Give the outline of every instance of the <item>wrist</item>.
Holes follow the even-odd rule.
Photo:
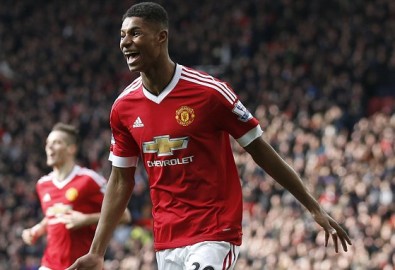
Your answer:
[[[89,249],[89,254],[90,254],[98,258],[104,258],[104,257],[106,250],[105,248],[104,251],[101,249],[92,245],[90,251]]]
[[[37,224],[30,229],[31,234],[35,237],[38,237],[44,234],[45,230],[44,226],[40,223]]]

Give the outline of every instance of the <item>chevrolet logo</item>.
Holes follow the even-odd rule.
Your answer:
[[[160,136],[154,137],[154,140],[149,142],[144,142],[142,146],[143,146],[143,152],[146,153],[158,153],[158,156],[168,156],[173,155],[173,151],[175,150],[186,149],[188,144],[188,137],[184,137],[172,139],[171,140],[169,135],[163,135],[165,136]]]

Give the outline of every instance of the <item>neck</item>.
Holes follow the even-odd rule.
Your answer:
[[[144,87],[150,92],[155,95],[159,95],[165,88],[169,84],[173,77],[175,72],[176,64],[169,59],[163,64],[159,64],[155,67],[146,72],[142,72],[141,74]]]
[[[54,175],[56,180],[57,179],[59,181],[63,181],[66,179],[73,169],[75,165],[75,163],[74,162],[70,162],[65,164],[64,164],[61,166],[54,166],[53,169]]]

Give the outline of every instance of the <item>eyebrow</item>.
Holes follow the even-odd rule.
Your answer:
[[[123,32],[128,32],[141,29],[141,27],[137,26],[135,26],[130,28],[126,28],[122,29],[121,27],[120,31]]]

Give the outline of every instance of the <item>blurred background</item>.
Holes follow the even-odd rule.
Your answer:
[[[314,222],[311,217],[296,201],[257,166],[241,147],[233,142],[234,155],[239,171],[244,195],[243,244],[236,269],[374,269],[393,270],[395,263],[395,138],[395,2],[391,0],[335,0],[331,1],[285,0],[275,1],[253,0],[191,1],[169,0],[159,2],[168,10],[170,21],[170,53],[175,62],[208,72],[230,83],[242,101],[259,120],[269,141],[287,162],[296,169],[314,195],[324,207],[350,234],[353,244],[349,252],[334,253],[333,242],[324,248],[324,233]],[[51,170],[46,165],[44,146],[47,135],[53,125],[60,120],[80,127],[82,144],[78,158],[79,164],[91,168],[108,177],[110,172],[108,157],[110,140],[109,113],[112,103],[126,85],[132,82],[136,75],[131,74],[119,49],[119,32],[122,14],[137,1],[86,1],[2,0],[0,7],[0,269],[37,269],[46,239],[31,247],[24,245],[20,236],[23,228],[30,227],[43,217],[35,191],[35,181]],[[138,168],[134,193],[129,206],[133,216],[133,222],[116,230],[106,256],[106,269],[156,269],[154,253],[152,249],[151,212],[147,179],[144,169]]]

